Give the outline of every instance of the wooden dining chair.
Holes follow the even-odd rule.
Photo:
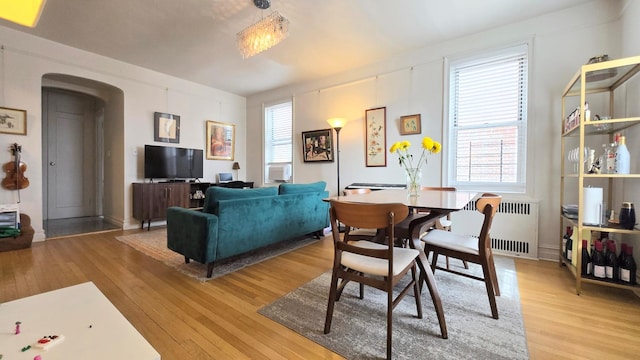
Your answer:
[[[416,260],[419,255],[419,251],[415,249],[394,247],[392,240],[394,236],[394,226],[408,215],[409,210],[406,205],[397,203],[385,204],[364,204],[330,200],[330,215],[334,248],[334,259],[324,331],[325,335],[330,332],[335,304],[340,298],[346,285],[351,281],[387,292],[387,359],[391,359],[392,349],[392,339],[393,309],[413,287],[418,319],[423,317],[417,278],[417,265]],[[386,245],[364,240],[350,240],[350,228],[361,228],[386,230],[389,240]],[[394,288],[407,274],[411,270],[411,279],[394,299]],[[343,238],[340,237],[339,223],[343,223],[347,226]],[[362,286],[359,298],[363,298]]]
[[[494,216],[501,201],[501,196],[485,192],[476,202],[476,209],[484,215],[484,219],[478,238],[438,229],[434,229],[421,238],[425,245],[425,253],[433,252],[431,267],[434,272],[438,269],[478,280],[484,281],[491,309],[492,317],[498,320],[498,312],[495,297],[500,295],[499,288],[492,251],[491,244],[490,231]],[[438,255],[445,255],[481,265],[483,277],[476,276],[471,274],[437,266]]]

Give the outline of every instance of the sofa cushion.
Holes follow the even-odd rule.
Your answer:
[[[259,197],[274,196],[278,195],[278,189],[274,187],[255,188],[249,189],[228,188],[213,186],[207,189],[203,208],[203,212],[218,214],[218,201],[223,200],[243,199]]]
[[[326,181],[318,181],[318,182],[306,184],[280,184],[278,189],[279,189],[278,193],[281,195],[288,194],[294,194],[316,192],[321,192],[325,190],[326,185]]]

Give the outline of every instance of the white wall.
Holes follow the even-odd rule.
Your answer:
[[[25,175],[30,179],[30,187],[21,191],[21,211],[30,215],[36,232],[35,241],[42,240],[44,236],[42,227],[43,213],[42,190],[43,186],[42,169],[41,89],[44,75],[52,73],[70,75],[102,82],[121,90],[124,95],[122,104],[108,104],[122,109],[116,126],[124,126],[124,137],[115,138],[113,143],[105,144],[109,159],[106,164],[113,173],[109,175],[114,182],[105,189],[105,196],[113,197],[111,203],[105,207],[105,215],[125,228],[138,227],[139,223],[131,218],[131,182],[143,181],[143,144],[153,144],[153,112],[167,112],[181,116],[180,142],[174,146],[205,149],[205,120],[213,120],[236,124],[236,142],[235,161],[239,161],[242,168],[240,176],[246,167],[246,103],[245,98],[232,94],[131,65],[5,28],[0,26],[0,43],[4,49],[1,56],[2,68],[0,83],[0,106],[27,110],[27,136],[0,134],[0,148],[7,148],[12,143],[16,142],[23,146],[22,160],[29,166]],[[216,172],[231,172],[232,161],[205,160],[205,181],[214,181]],[[0,189],[0,203],[14,203],[18,201],[17,192]],[[12,155],[7,151],[0,153],[0,163],[10,161]],[[106,111],[117,111],[108,107]]]
[[[621,1],[595,1],[577,7],[466,37],[431,46],[369,66],[317,81],[279,89],[252,96],[247,99],[248,152],[256,155],[251,157],[248,176],[253,182],[262,180],[262,104],[275,100],[294,96],[294,181],[302,183],[322,179],[327,181],[330,192],[336,193],[336,163],[309,164],[302,161],[301,131],[330,128],[325,120],[331,117],[345,117],[350,121],[340,133],[341,157],[340,181],[342,187],[354,182],[404,183],[404,176],[394,157],[387,153],[387,167],[365,167],[363,116],[366,109],[383,106],[387,107],[387,148],[396,141],[407,140],[417,144],[424,135],[442,141],[443,107],[443,64],[445,58],[504,47],[527,40],[532,40],[532,49],[528,122],[527,197],[540,201],[539,246],[539,257],[557,260],[560,229],[559,214],[559,193],[561,92],[573,74],[591,57],[602,54],[617,58],[621,55],[620,16]],[[422,114],[422,135],[400,136],[398,127],[400,115]],[[433,186],[441,184],[441,155],[430,157],[423,184]]]

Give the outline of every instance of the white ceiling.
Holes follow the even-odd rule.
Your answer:
[[[287,85],[316,79],[380,61],[395,55],[436,43],[563,9],[592,0],[427,0],[272,0],[272,8],[264,12],[255,7],[252,0],[47,0],[37,28],[29,29],[0,19],[2,25],[81,49],[244,96]],[[290,21],[288,38],[273,48],[244,61],[235,45],[236,33],[273,10],[277,10]]]

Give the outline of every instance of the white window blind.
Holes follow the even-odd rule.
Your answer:
[[[268,174],[268,166],[275,164],[292,164],[292,101],[287,101],[265,107],[265,163],[267,167],[265,174]]]
[[[447,149],[450,161],[448,183],[461,189],[490,190],[512,192],[525,192],[527,99],[528,75],[527,46],[523,45],[480,58],[461,60],[451,63],[449,71],[449,143]]]

